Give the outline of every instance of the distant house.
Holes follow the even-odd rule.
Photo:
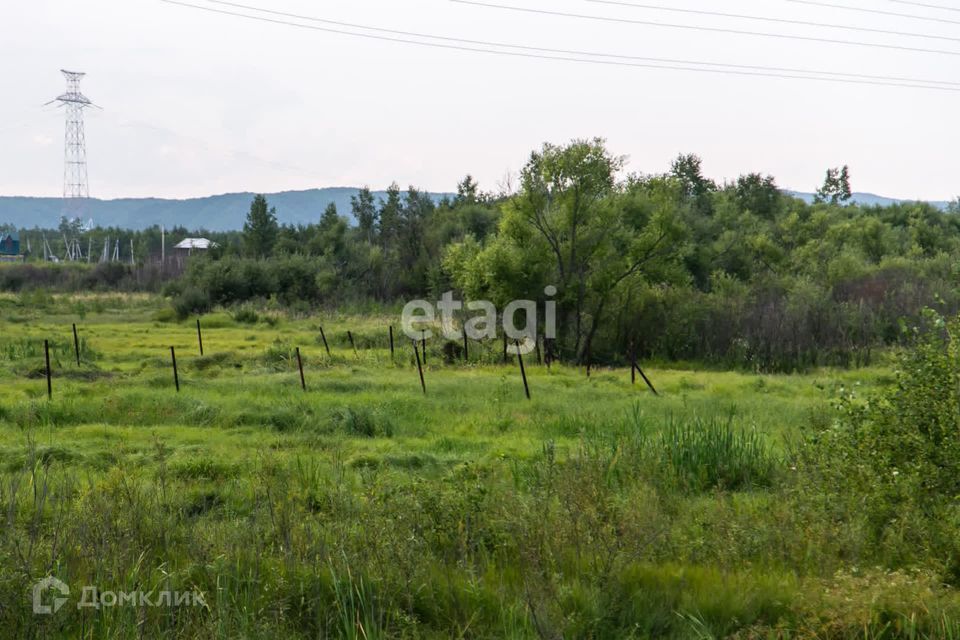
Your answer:
[[[205,238],[187,238],[175,245],[174,249],[178,252],[179,255],[190,255],[195,251],[206,251],[218,247],[217,243],[211,241]]]
[[[21,254],[20,247],[20,237],[18,232],[0,232],[0,256],[8,257],[15,257],[19,258]]]

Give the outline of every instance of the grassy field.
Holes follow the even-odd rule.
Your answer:
[[[371,314],[290,318],[278,312],[218,313],[203,317],[205,356],[199,357],[195,321],[174,322],[161,299],[146,297],[0,297],[0,572],[0,621],[11,637],[362,638],[692,637],[807,638],[956,637],[959,601],[934,573],[889,564],[859,565],[856,526],[820,509],[791,476],[791,449],[806,429],[830,425],[833,401],[841,389],[869,389],[891,382],[891,370],[819,371],[804,375],[768,376],[654,365],[647,370],[661,396],[631,383],[628,369],[581,370],[526,361],[532,400],[525,399],[517,362],[501,363],[497,344],[471,346],[472,363],[446,362],[439,340],[429,346],[422,394],[411,345],[398,337],[395,357],[388,350],[387,326],[397,319]],[[201,606],[76,606],[88,584],[104,592],[194,592],[202,594]],[[70,601],[53,616],[31,611],[31,586],[49,574],[71,585]],[[47,399],[42,340],[52,342],[53,399]],[[78,323],[83,348],[80,366],[74,360],[71,324]],[[181,391],[175,392],[169,347],[177,348]],[[303,354],[307,391],[301,389],[294,348]],[[321,324],[333,353],[328,356],[320,338]]]

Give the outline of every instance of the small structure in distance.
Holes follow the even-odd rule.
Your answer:
[[[19,262],[23,260],[21,253],[20,237],[18,232],[0,232],[0,262]]]
[[[179,255],[191,255],[195,251],[203,252],[220,246],[216,243],[206,238],[186,238],[173,247]]]

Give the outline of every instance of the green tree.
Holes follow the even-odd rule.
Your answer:
[[[287,256],[302,253],[309,240],[315,230],[315,225],[306,226],[302,225],[282,225],[279,229],[277,239],[273,246],[271,253],[272,256]]]
[[[328,230],[336,226],[341,221],[335,202],[330,202],[325,209],[320,221],[320,232]]]
[[[60,217],[58,229],[61,234],[62,235],[68,238],[78,237],[84,230],[84,225],[83,221],[80,217],[72,218],[67,218],[65,215]]]
[[[244,243],[248,254],[258,258],[269,257],[272,253],[279,234],[279,227],[275,209],[269,208],[265,196],[257,194],[252,203],[243,229],[244,235]]]
[[[950,201],[947,206],[947,212],[954,215],[960,215],[960,196]]]
[[[368,187],[363,187],[357,195],[351,197],[351,203],[352,213],[362,237],[368,242],[374,241],[378,220],[378,213],[374,195]]]
[[[827,170],[825,179],[823,184],[817,191],[815,195],[815,202],[820,203],[826,202],[834,205],[847,203],[852,197],[849,172],[848,166],[845,165],[841,168],[831,168]]]
[[[670,175],[680,183],[686,199],[692,203],[697,212],[703,215],[710,215],[713,211],[711,194],[717,190],[717,185],[711,180],[703,176],[702,169],[702,159],[694,154],[681,154],[672,162]]]
[[[505,204],[498,238],[480,250],[477,242],[454,245],[445,264],[455,267],[456,261],[468,265],[455,275],[457,283],[475,293],[490,293],[494,302],[501,304],[508,298],[523,296],[541,300],[545,284],[559,287],[558,309],[566,346],[581,363],[589,357],[595,335],[617,294],[641,278],[658,272],[664,264],[680,254],[677,244],[683,233],[675,215],[674,194],[648,192],[640,182],[618,185],[616,178],[624,160],[609,153],[602,139],[576,140],[566,146],[545,145],[533,154],[521,174],[520,192]],[[470,258],[471,246],[479,251]]]
[[[384,247],[390,247],[395,243],[400,233],[403,213],[403,203],[399,186],[394,182],[388,187],[386,200],[381,203],[379,214],[379,232],[381,243]]]
[[[480,197],[478,184],[469,173],[458,185],[457,191],[457,195],[454,201],[454,206],[474,204],[478,202]]]
[[[434,212],[435,206],[430,195],[410,186],[404,197],[398,233],[397,253],[396,257],[402,276],[399,281],[404,289],[410,291],[424,291],[427,285],[427,272],[430,266],[425,259],[425,236]]]
[[[338,214],[335,203],[329,203],[321,219],[318,231],[318,237],[321,247],[321,254],[335,257],[338,261],[342,259],[347,249],[347,231],[349,227],[347,220]]]
[[[773,176],[762,176],[756,172],[738,177],[735,189],[736,201],[739,209],[744,212],[749,212],[762,218],[770,220],[775,218],[780,206],[782,196]]]

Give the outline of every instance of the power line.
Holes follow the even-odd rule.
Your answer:
[[[604,53],[579,50],[561,49],[521,45],[499,42],[443,36],[400,30],[375,27],[279,11],[223,0],[206,0],[207,3],[233,7],[273,15],[281,16],[300,20],[406,36],[490,47],[497,47],[564,55],[602,57],[623,60],[740,69],[759,71],[781,72],[794,74],[826,75],[839,77],[886,81],[960,86],[960,82],[911,78],[907,77],[889,76],[783,67],[706,62],[677,59]]]
[[[893,2],[906,5],[910,5],[941,10],[960,12],[960,8],[934,4],[930,4],[919,2],[904,0],[890,0]]]
[[[911,19],[939,23],[960,25],[960,21],[934,17],[888,11],[885,10],[856,7],[830,2],[825,2],[817,0],[785,0],[792,3],[864,13],[881,15]]]
[[[680,8],[651,4],[645,4],[613,0],[583,0],[588,3],[670,12],[691,15],[698,15],[746,20],[771,23],[828,28],[867,33],[949,41],[960,42],[960,38],[940,35],[892,30],[830,23],[825,23],[803,20],[760,16],[712,11]],[[896,2],[901,0],[891,0]]]
[[[824,77],[835,72],[810,72],[824,75],[802,75],[803,72],[789,73],[754,71],[734,67],[728,68],[710,68],[706,66],[719,64],[706,62],[690,62],[688,66],[677,64],[659,64],[585,58],[570,56],[548,55],[517,51],[507,51],[478,47],[413,40],[397,37],[349,31],[245,14],[211,7],[202,6],[176,0],[158,0],[164,3],[212,13],[226,15],[262,22],[373,40],[393,42],[441,49],[474,52],[512,57],[572,62],[610,66],[685,71],[754,77],[765,77],[785,79],[816,80],[825,82],[959,92],[960,88],[956,83],[944,81],[929,81],[917,79],[905,79],[901,81],[886,81],[848,77]],[[490,46],[516,47],[518,45],[499,45],[490,42]]]
[[[455,3],[494,9],[605,22],[642,25],[695,31],[785,39],[876,48],[943,55],[960,56],[960,51],[953,51],[887,44],[862,42],[820,37],[752,31],[727,28],[699,26],[620,18],[563,12],[544,9],[537,9],[469,0],[449,0]]]

